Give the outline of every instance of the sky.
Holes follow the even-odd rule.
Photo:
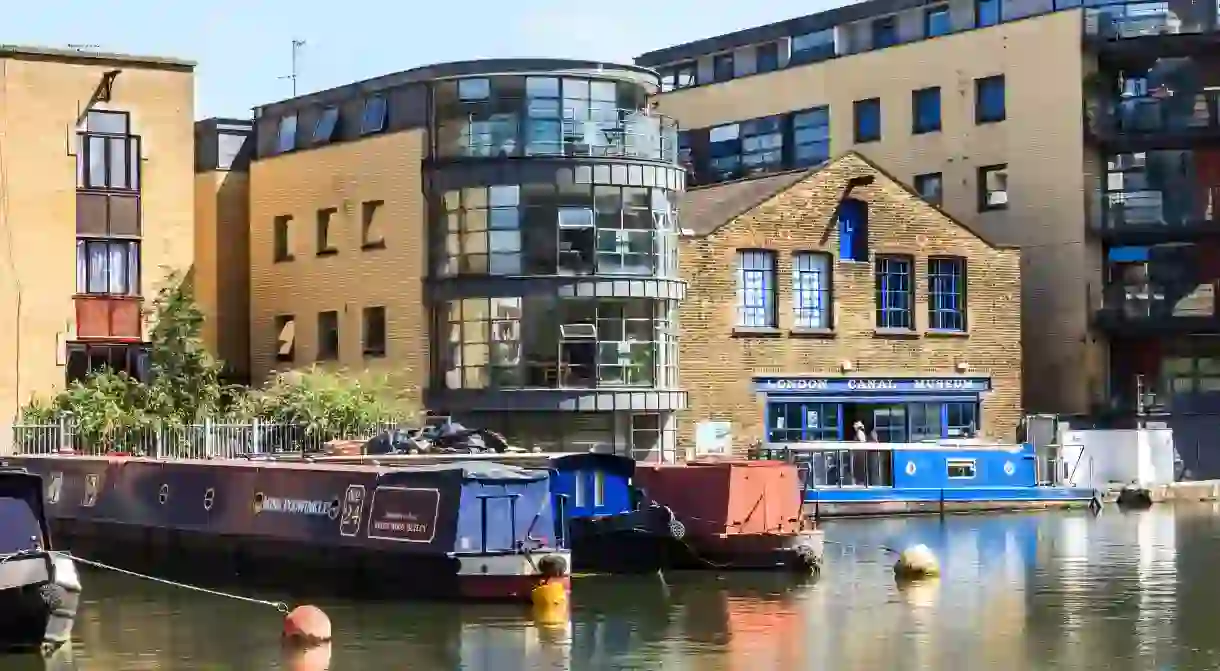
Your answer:
[[[87,44],[101,51],[186,58],[197,62],[196,117],[220,116],[248,118],[253,106],[291,97],[292,40],[306,40],[298,59],[298,90],[301,94],[432,63],[483,58],[539,57],[574,58],[628,63],[644,52],[848,4],[842,0],[766,0],[757,2],[718,0],[660,0],[637,2],[550,0],[415,2],[408,0],[369,0],[331,3],[314,0],[112,0],[44,0],[6,5],[0,43],[61,48]]]

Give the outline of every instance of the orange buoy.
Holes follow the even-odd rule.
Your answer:
[[[325,642],[307,647],[300,647],[286,648],[283,657],[283,667],[291,671],[325,671],[330,668],[332,652],[332,648],[330,642]]]
[[[284,618],[283,638],[289,641],[300,644],[315,644],[330,641],[332,634],[332,627],[329,618],[321,609],[311,605],[303,605],[293,609]]]

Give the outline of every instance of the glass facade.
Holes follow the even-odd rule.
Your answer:
[[[432,148],[427,183],[432,359],[430,406],[469,424],[495,429],[526,450],[614,452],[644,460],[673,461],[677,455],[675,411],[686,405],[678,384],[677,306],[683,292],[678,273],[678,202],[684,176],[678,165],[677,125],[652,111],[647,96],[661,84],[633,69],[577,72],[586,64],[558,73],[528,72],[435,81],[431,88]]]
[[[846,403],[811,400],[770,400],[767,404],[767,443],[782,443],[825,441],[859,441],[858,431],[862,430],[867,441],[887,443],[915,442],[975,436],[979,425],[979,403],[959,401],[941,402],[871,403],[867,400]]]
[[[443,81],[435,84],[433,94],[436,135],[434,155],[438,158],[545,156],[576,156],[615,157],[675,161],[677,149],[677,127],[673,121],[649,110],[646,89],[638,83],[578,77],[540,76],[478,77]]]

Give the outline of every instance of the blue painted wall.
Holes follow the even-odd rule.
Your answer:
[[[1031,444],[1023,444],[1020,452],[985,450],[956,449],[951,451],[925,450],[895,450],[893,467],[895,488],[943,488],[1036,486],[1036,455]],[[951,461],[974,461],[974,478],[949,478],[948,466]]]

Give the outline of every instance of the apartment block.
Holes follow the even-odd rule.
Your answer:
[[[683,202],[682,274],[691,284],[681,311],[682,381],[690,393],[689,421],[682,422],[682,435],[704,452],[741,451],[756,439],[775,445],[868,438],[882,443],[982,437],[1013,441],[1021,412],[1021,322],[1016,306],[1021,286],[1020,251],[995,244],[950,217],[858,153],[851,152],[813,168],[690,188]]]
[[[193,261],[193,191],[192,179],[194,91],[194,64],[181,60],[69,50],[0,46],[0,90],[5,102],[0,117],[4,149],[0,164],[0,227],[0,305],[7,315],[0,343],[0,407],[7,422],[34,395],[47,395],[86,375],[91,368],[109,366],[141,377],[147,374],[147,328],[141,313],[169,270],[189,272]]]
[[[873,0],[651,52],[636,62],[660,70],[665,91],[657,99],[658,110],[679,120],[680,150],[692,185],[709,185],[816,165],[848,150],[870,159],[981,236],[1022,250],[1023,405],[1026,411],[1086,416],[1098,424],[1124,426],[1150,421],[1169,423],[1203,460],[1202,435],[1220,419],[1220,346],[1215,295],[1215,154],[1220,136],[1212,63],[1219,34],[1216,7],[1182,2],[1116,3],[1084,7],[1070,0]],[[1196,470],[1220,472],[1220,459]]]

